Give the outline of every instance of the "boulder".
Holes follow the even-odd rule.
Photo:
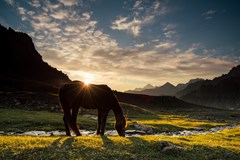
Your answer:
[[[178,152],[182,150],[182,147],[175,145],[173,143],[166,141],[160,141],[158,145],[159,146],[159,150],[162,152],[167,153],[174,152]]]
[[[154,134],[154,132],[152,128],[148,126],[140,124],[136,122],[133,123],[133,124],[136,129],[143,131],[147,134]]]

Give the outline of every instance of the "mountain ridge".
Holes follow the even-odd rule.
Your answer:
[[[155,96],[162,96],[160,95],[170,96],[174,95],[177,91],[177,88],[175,86],[168,82],[167,81],[164,85],[157,87],[156,87],[149,89],[145,89],[140,91],[130,90],[125,92],[127,93],[142,94],[150,95]]]
[[[0,72],[1,70],[0,79],[1,83],[0,88],[3,92],[4,90],[17,91],[21,90],[30,91],[40,91],[37,89],[43,90],[39,85],[40,83],[45,90],[52,91],[56,92],[58,87],[65,83],[70,81],[69,77],[61,71],[54,68],[47,63],[43,61],[42,57],[37,51],[31,38],[28,34],[21,32],[16,31],[9,27],[8,29],[0,25],[0,35],[1,33],[0,42],[0,47],[1,51],[0,58]]]
[[[240,65],[237,66],[232,68],[228,73],[221,76],[217,77],[212,80],[207,80],[203,81],[200,83],[194,83],[188,86],[183,90],[180,92],[184,93],[185,94],[179,94],[179,92],[177,97],[178,97],[183,100],[192,103],[194,102],[195,104],[221,108],[236,109],[240,109]]]
[[[161,86],[157,86],[153,88],[147,89],[143,89],[144,87],[140,89],[141,88],[135,88],[137,89],[125,91],[125,93],[126,93],[143,94],[155,96],[163,96],[165,95],[170,96],[174,96],[180,91],[187,87],[190,84],[198,81],[202,81],[204,79],[200,78],[195,78],[197,79],[192,79],[190,80],[186,83],[181,83],[176,86],[175,86],[169,82],[167,82]]]
[[[146,89],[150,89],[154,88],[154,86],[150,84],[145,85],[143,88],[134,88],[136,89],[126,91],[126,92],[137,91],[141,91]]]

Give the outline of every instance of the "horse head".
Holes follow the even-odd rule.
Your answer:
[[[125,129],[127,126],[126,120],[124,116],[123,119],[119,122],[115,124],[115,127],[120,137],[121,136],[125,137]]]

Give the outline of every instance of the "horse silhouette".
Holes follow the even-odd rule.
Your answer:
[[[87,85],[80,81],[73,81],[62,86],[59,90],[59,100],[61,105],[64,112],[63,118],[66,130],[66,135],[70,136],[70,128],[77,136],[81,136],[79,129],[77,125],[77,117],[80,107],[88,109],[98,109],[98,119],[97,134],[104,135],[104,131],[106,123],[108,112],[112,109],[115,116],[116,120],[115,128],[120,136],[125,136],[126,121],[121,108],[116,98],[113,94],[112,90],[106,85],[99,85],[89,84]]]

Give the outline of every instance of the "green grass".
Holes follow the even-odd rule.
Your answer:
[[[93,159],[128,159],[139,160],[143,159],[182,160],[229,160],[239,160],[240,154],[240,128],[232,128],[213,134],[208,134],[185,136],[175,136],[153,135],[125,138],[117,136],[91,136],[75,137],[59,136],[45,137],[23,136],[10,136],[0,135],[0,159],[48,159],[80,159],[84,160]],[[125,115],[127,115],[128,123],[128,129],[134,129],[133,122],[136,122],[153,127],[155,132],[163,132],[184,130],[185,129],[190,130],[196,127],[200,127],[207,130],[212,127],[233,124],[231,123],[239,124],[239,119],[231,119],[231,114],[235,113],[230,111],[206,112],[199,112],[179,113],[181,112],[170,113],[162,112],[157,109],[146,108],[125,104],[121,104]],[[43,130],[47,131],[52,130],[64,130],[63,120],[62,119],[63,113],[57,113],[41,111],[29,111],[25,110],[0,108],[0,126],[2,131],[18,131]],[[78,115],[78,121],[81,129],[96,130],[97,121]],[[165,152],[161,150],[161,141],[168,141],[180,147],[179,149],[171,149]],[[110,113],[106,130],[113,129],[114,120],[113,113]],[[85,110],[80,114],[91,114],[96,115],[96,110]],[[209,114],[215,118],[211,120],[203,117],[209,117]]]
[[[68,137],[64,136],[60,137],[42,137],[20,136],[0,136],[0,159],[54,159],[58,159],[62,160],[67,159],[80,159],[84,160],[95,159],[137,159],[139,160],[144,159],[153,159],[172,160],[176,159],[183,160],[189,159],[196,160],[226,160],[224,159],[238,160],[240,156],[240,128],[233,129],[229,129],[213,134],[199,135],[174,137],[166,136],[146,136],[125,138],[116,136],[115,137],[97,136],[73,137]],[[172,149],[165,152],[161,151],[161,141],[168,141],[181,147],[180,149]]]
[[[156,109],[144,108],[132,105],[121,103],[123,110],[125,116],[126,114],[128,125],[128,129],[135,129],[133,125],[134,122],[149,126],[153,128],[154,132],[170,132],[182,130],[191,130],[197,127],[200,127],[207,130],[213,127],[226,125],[234,123],[238,123],[239,125],[239,120],[230,120],[226,118],[234,112],[226,111],[219,112],[214,112],[215,120],[202,119],[203,115],[209,115],[213,114],[209,112],[200,112],[196,113],[192,112],[187,114],[178,112],[174,113],[170,113],[162,112]],[[43,130],[47,131],[54,130],[64,130],[64,126],[62,118],[64,113],[58,113],[42,111],[30,111],[26,110],[14,109],[0,108],[0,130],[5,131],[18,131]],[[97,120],[90,119],[83,116],[82,115],[86,114],[97,115],[97,110],[83,110],[78,117],[78,123],[81,129],[92,130],[96,130]],[[112,112],[110,112],[107,120],[106,130],[110,130],[114,129],[115,118]]]
[[[194,111],[188,112],[162,112],[160,109],[152,107],[146,107],[144,108],[133,105],[132,105],[121,103],[125,115],[126,114],[128,118],[129,129],[133,129],[133,122],[138,122],[138,123],[152,127],[155,132],[170,132],[182,130],[191,130],[197,127],[200,127],[206,130],[208,130],[213,127],[222,126],[231,124],[235,123],[238,124],[240,123],[239,119],[232,119],[231,116],[232,114],[236,114],[235,111],[213,110],[215,111],[209,110],[208,112],[204,111],[192,112]],[[209,117],[211,117],[211,120],[209,120]]]
[[[0,124],[1,128],[0,130],[5,131],[17,131],[22,130],[20,131],[41,130],[49,131],[53,130],[64,130],[64,124],[62,119],[63,115],[63,113],[57,113],[42,111],[31,111],[16,109],[2,109],[1,107],[0,112]],[[95,129],[97,125],[97,121],[95,120],[89,119],[79,115],[78,119],[78,123],[82,124],[81,125],[81,128],[84,129],[95,130]]]

